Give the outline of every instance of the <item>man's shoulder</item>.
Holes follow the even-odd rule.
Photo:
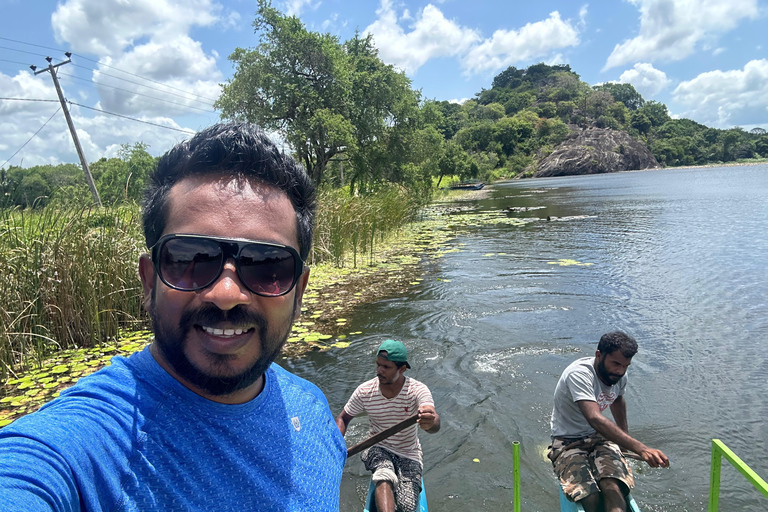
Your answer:
[[[365,393],[373,393],[379,391],[379,381],[378,377],[375,377],[366,381],[365,381],[358,385],[355,391],[356,394]]]
[[[409,387],[409,389],[413,392],[421,391],[425,390],[429,392],[428,386],[424,383],[415,379],[410,377],[406,377],[406,381],[405,385]]]
[[[594,357],[584,357],[576,360],[569,364],[562,373],[562,378],[568,378],[574,376],[592,376],[596,375],[593,364],[594,364]]]

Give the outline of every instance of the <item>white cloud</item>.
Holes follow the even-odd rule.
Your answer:
[[[107,110],[125,114],[149,113],[154,115],[182,113],[191,110],[201,110],[212,111],[212,104],[221,93],[219,83],[224,80],[213,58],[205,55],[199,43],[182,34],[174,40],[160,43],[153,41],[138,47],[114,60],[107,58],[101,60],[106,64],[93,73],[93,80],[97,85],[102,106]],[[118,68],[161,83],[148,82],[120,72]],[[126,79],[136,83],[126,83],[118,78]],[[136,84],[144,84],[150,87],[141,87]]]
[[[674,100],[688,107],[686,112],[681,113],[682,117],[692,118],[704,124],[723,128],[764,123],[768,115],[768,59],[749,61],[742,70],[716,71],[706,72],[691,80],[681,83],[673,92]]]
[[[757,0],[627,0],[639,8],[641,15],[639,36],[616,45],[603,68],[608,69],[632,62],[645,61],[674,61],[683,59],[693,53],[697,46],[733,29],[745,18],[755,19],[759,13]]]
[[[376,11],[379,18],[362,32],[371,33],[379,50],[379,54],[382,59],[399,67],[411,75],[431,58],[461,55],[467,51],[471,45],[481,38],[474,30],[462,27],[452,20],[446,19],[440,10],[432,4],[428,5],[413,18],[411,13],[407,13],[408,19],[412,19],[411,30],[407,34],[399,24],[397,14],[390,0],[382,0],[380,8]]]
[[[633,68],[620,74],[619,83],[629,83],[643,96],[647,99],[649,97],[653,97],[667,87],[671,82],[663,71],[654,68],[652,64],[648,63],[636,63]]]
[[[94,67],[76,54],[90,55],[100,62],[84,81],[96,89],[85,87],[76,77],[83,79],[83,71],[70,65],[62,67],[59,74],[66,95],[75,102],[176,129],[189,129],[168,117],[183,114],[196,129],[200,123],[216,121],[218,114],[210,113],[213,101],[218,98],[223,77],[217,66],[218,53],[205,51],[200,43],[188,35],[197,27],[216,27],[230,29],[239,22],[239,14],[212,0],[142,0],[120,1],[88,0],[61,0],[52,16],[51,23],[58,43],[74,51],[73,62],[89,68]],[[121,143],[148,142],[151,154],[161,154],[188,134],[117,117],[100,114],[71,105],[73,121],[87,159],[92,162],[104,156],[114,156]],[[36,132],[58,107],[58,103],[1,101],[0,106],[0,130],[5,134],[0,142],[1,164]],[[30,165],[79,161],[63,116],[60,112],[8,165]],[[0,89],[10,98],[57,99],[49,76],[45,73],[37,77],[28,72],[21,72],[13,77],[0,74]],[[200,115],[194,108],[208,110],[208,114],[193,118],[189,114]],[[124,74],[119,69],[136,75]]]
[[[497,30],[492,37],[474,48],[463,58],[464,69],[471,74],[501,69],[518,62],[523,62],[545,57],[553,51],[571,46],[579,45],[579,35],[577,30],[571,22],[561,18],[560,13],[556,11],[551,13],[548,19],[541,21],[527,24],[519,30]]]
[[[75,52],[96,54],[101,57],[121,52],[143,38],[156,37],[172,38],[181,34],[186,34],[192,26],[209,26],[226,19],[220,17],[222,6],[210,0],[134,0],[121,2],[98,0],[68,0],[58,6],[51,19],[55,37],[59,43],[67,42]]]
[[[313,4],[312,0],[287,0],[284,2],[285,8],[285,14],[288,16],[300,16],[306,7],[308,7],[313,10],[315,10],[320,6],[321,2],[319,1]]]
[[[99,59],[99,69],[93,72],[91,77],[98,90],[100,106],[108,111],[136,116],[144,114],[153,116],[203,110],[212,110],[212,103],[218,98],[223,77],[217,66],[217,53],[206,54],[200,42],[192,39],[188,34],[193,27],[218,25],[229,28],[240,19],[235,11],[225,12],[223,7],[213,0],[133,0],[129,2],[106,2],[102,0],[68,0],[58,6],[51,18],[57,40],[68,44],[75,52],[95,54]],[[148,78],[156,83],[145,81],[130,74]]]
[[[463,104],[471,98],[466,98],[456,99],[451,99],[447,101],[450,103],[459,104],[459,105]]]

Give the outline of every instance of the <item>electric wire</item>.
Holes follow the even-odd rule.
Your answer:
[[[75,56],[114,70],[163,86],[189,95],[196,96],[210,102],[215,102],[216,100],[184,90],[137,74],[122,70],[118,68],[84,56],[76,53],[71,54]],[[45,46],[18,40],[0,36],[0,40],[10,41],[15,43],[27,45],[64,53],[66,51],[59,49]],[[22,50],[0,46],[1,48],[28,53],[39,56],[46,56]],[[96,70],[92,68],[85,68],[87,69]]]
[[[67,100],[68,104],[74,105],[91,110],[105,114],[123,118],[146,124],[158,127],[189,134],[195,134],[196,132],[189,130],[180,129],[166,126],[156,123],[150,122],[127,116],[84,105],[74,102]]]
[[[72,63],[76,67],[92,71],[97,71],[101,75],[123,81],[142,87],[154,90],[171,96],[175,96],[186,100],[200,102],[212,107],[212,105],[208,102],[197,100],[157,88],[110,74],[91,68]],[[203,97],[193,93],[187,93],[188,95],[192,96]],[[101,83],[103,85],[107,85],[102,83]]]
[[[23,101],[44,102],[57,102],[60,100],[52,99],[38,99],[20,98],[0,97],[0,100],[17,101]]]
[[[29,64],[27,63],[16,61],[4,59],[0,59],[0,61],[5,62],[7,62],[21,65],[28,66]]]
[[[53,118],[61,109],[61,105],[57,109],[50,117],[31,137],[10,157],[0,166],[2,168],[12,159],[44,128]]]
[[[95,87],[97,85],[111,88],[134,95],[145,97],[165,103],[183,106],[183,107],[210,113],[215,113],[215,110],[209,110],[191,106],[185,104],[164,99],[140,93],[134,91],[113,86],[101,83],[95,84],[90,80],[58,71],[58,76],[63,76],[79,80],[84,81]]]
[[[161,82],[126,71],[120,69],[113,66],[108,65],[99,61],[74,53],[72,54],[78,57],[92,62],[93,62],[105,67],[113,69],[142,79],[151,82],[188,94],[193,94],[211,102],[215,102],[215,99],[208,98],[204,96],[197,95],[176,87],[165,84]]]

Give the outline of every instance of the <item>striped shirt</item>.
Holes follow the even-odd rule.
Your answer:
[[[344,411],[351,416],[356,416],[364,412],[368,414],[370,425],[370,435],[374,435],[418,413],[419,407],[423,405],[430,405],[434,407],[433,397],[426,385],[412,378],[405,377],[405,381],[399,394],[390,400],[380,393],[378,378],[374,378],[361,384],[354,392],[345,406]],[[418,438],[418,424],[414,424],[378,444],[399,456],[422,462],[421,447]]]

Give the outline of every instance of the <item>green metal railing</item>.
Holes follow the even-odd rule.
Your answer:
[[[521,486],[520,479],[520,443],[514,440],[513,445],[513,512],[521,512],[521,501],[520,490]]]
[[[746,477],[746,479],[768,499],[768,483],[759,476],[744,462],[721,441],[718,439],[712,439],[712,458],[708,512],[718,512],[719,498],[721,466],[722,457],[724,457],[741,473]]]

